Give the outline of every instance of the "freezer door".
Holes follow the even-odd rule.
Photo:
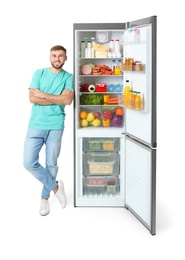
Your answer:
[[[126,156],[125,185],[126,195],[125,193],[126,208],[130,210],[141,222],[145,225],[152,235],[155,235],[156,231],[156,149],[152,149],[133,140],[126,136]]]
[[[125,42],[124,49],[124,53],[125,57],[130,57],[137,61],[138,59],[143,65],[143,71],[124,71],[124,76],[125,80],[129,80],[132,86],[133,90],[139,92],[144,97],[143,108],[140,110],[130,108],[126,108],[125,118],[126,134],[152,147],[157,147],[156,120],[156,55],[156,16],[132,22],[127,23],[127,32],[129,32],[129,28],[133,30],[139,29],[140,37],[139,41],[134,41]]]

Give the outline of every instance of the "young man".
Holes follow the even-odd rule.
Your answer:
[[[58,169],[57,160],[60,154],[62,137],[65,124],[65,105],[69,105],[72,103],[74,96],[73,75],[63,69],[64,64],[67,59],[67,50],[62,46],[59,45],[51,47],[50,51],[50,59],[51,67],[36,70],[33,75],[29,90],[29,98],[31,103],[33,104],[24,146],[24,168],[28,171],[39,181],[44,185],[41,193],[40,214],[42,216],[49,214],[50,210],[49,202],[50,192],[53,191],[56,196],[64,209],[66,205],[67,200],[65,194],[63,181],[59,180],[59,181],[56,180]],[[46,164],[44,168],[39,162],[39,154],[44,144],[45,146],[45,157]]]

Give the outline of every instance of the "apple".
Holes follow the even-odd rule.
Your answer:
[[[103,113],[103,117],[107,119],[111,119],[113,115],[111,111],[109,110],[105,110]]]
[[[94,117],[98,119],[101,117],[101,113],[99,112],[94,112]]]

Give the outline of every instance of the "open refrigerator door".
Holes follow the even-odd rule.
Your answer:
[[[156,151],[157,144],[156,121],[156,37],[156,17],[152,17],[141,20],[128,23],[128,27],[124,34],[124,48],[125,60],[123,66],[124,78],[132,83],[131,86],[130,95],[124,94],[126,135],[126,145],[125,176],[126,180],[125,185],[125,197],[126,207],[148,228],[153,236],[156,232]],[[131,66],[128,65],[128,60],[131,60]]]

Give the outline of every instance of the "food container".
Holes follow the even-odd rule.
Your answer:
[[[96,84],[96,92],[106,92],[107,90],[107,84]]]
[[[89,146],[91,151],[100,150],[101,149],[100,145],[101,145],[100,141],[96,140],[92,140],[91,142],[89,139]]]
[[[85,177],[83,183],[83,187],[84,195],[88,196],[93,195],[103,195],[106,191],[106,179],[103,177]]]
[[[107,177],[106,184],[106,191],[109,196],[109,194],[111,195],[115,194],[119,192],[119,183],[118,178],[112,177],[108,178]]]
[[[119,175],[119,153],[95,152],[97,153],[84,153],[83,156],[83,169],[84,175]]]
[[[114,150],[114,141],[108,140],[107,140],[103,142],[103,150]]]
[[[98,163],[88,161],[89,167],[89,173],[92,174],[112,174],[113,172],[113,166],[114,162],[108,162],[104,163],[104,162],[99,163],[97,162]]]

